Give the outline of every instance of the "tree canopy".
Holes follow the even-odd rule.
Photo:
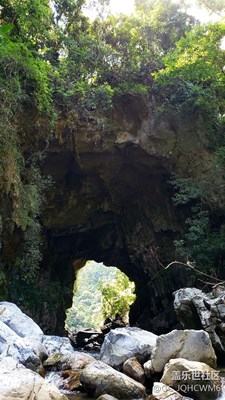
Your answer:
[[[74,287],[73,306],[67,311],[66,330],[77,329],[91,328],[100,329],[98,328],[103,325],[105,319],[109,317],[114,318],[117,313],[122,317],[128,317],[130,307],[134,302],[136,297],[134,293],[135,287],[133,282],[130,282],[127,276],[115,267],[106,267],[101,263],[97,263],[93,261],[89,261],[82,269],[78,271]]]
[[[123,319],[128,322],[128,316],[130,307],[134,302],[136,298],[135,291],[135,287],[134,282],[131,282],[127,276],[119,270],[117,269],[115,278],[109,282],[105,280],[101,280],[98,286],[101,292],[102,298],[102,311],[105,319],[110,317],[114,318],[117,314]]]

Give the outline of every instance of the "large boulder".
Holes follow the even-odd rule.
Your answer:
[[[3,357],[10,356],[19,361],[28,368],[36,370],[40,365],[44,355],[45,355],[45,350],[42,346],[41,343],[34,339],[32,343],[28,338],[23,338],[19,336],[9,327],[0,320],[0,355]]]
[[[150,360],[144,364],[144,369],[147,376],[151,376],[152,373],[159,373],[163,371],[164,367],[170,359],[179,358],[184,358],[188,360],[204,362],[205,363],[212,367],[216,367],[216,356],[210,339],[208,333],[202,330],[197,331],[195,330],[173,330],[172,332],[159,336],[156,343],[156,346],[153,351]]]
[[[60,392],[54,385],[51,385],[44,380],[41,376],[34,372],[25,368],[24,366],[9,356],[4,358],[0,358],[0,400],[44,400],[66,400],[67,398],[63,395]]]
[[[194,397],[198,400],[210,400],[217,399],[221,392],[221,380],[219,376],[219,372],[204,363],[194,361],[190,361],[180,358],[170,360],[168,364],[165,366],[161,382],[167,385],[172,387],[177,390]]]
[[[60,371],[61,370],[79,370],[85,368],[87,365],[96,361],[97,360],[90,355],[82,352],[74,351],[72,352],[74,353],[59,354],[57,353],[48,358],[43,364],[46,369],[52,369]]]
[[[74,331],[70,332],[69,337],[73,343],[75,348],[81,348],[88,351],[89,350],[95,350],[99,351],[104,339],[104,335],[102,331],[98,330],[97,330],[83,329],[85,330]]]
[[[193,400],[190,398],[185,397],[170,387],[160,382],[155,382],[153,386],[152,395],[154,395],[149,398],[151,399],[153,397],[154,400]]]
[[[23,338],[26,337],[31,338],[35,337],[36,339],[40,340],[43,334],[43,332],[39,326],[28,316],[21,311],[15,304],[9,302],[3,301],[5,302],[0,302],[0,307],[3,311],[0,316],[0,320],[19,336]]]
[[[57,353],[59,354],[63,354],[70,353],[74,352],[74,349],[68,337],[63,337],[47,335],[43,335],[42,338],[42,343],[45,347],[47,351],[49,357]]]
[[[146,397],[145,387],[138,382],[107,365],[100,361],[97,361],[88,365],[83,371],[80,379],[82,384],[87,392],[92,396],[97,397],[107,393],[108,394],[117,398],[118,399],[137,399]]]
[[[41,342],[43,336],[43,332],[35,322],[18,308],[15,304],[7,302],[1,302],[0,307],[1,311],[0,316],[0,354],[2,357],[6,356],[10,356],[19,361],[27,367],[35,370],[39,367],[41,363],[47,356],[46,348]]]
[[[100,360],[105,363],[113,367],[118,368],[128,359],[134,356],[138,358],[139,361],[143,362],[147,360],[150,356],[154,347],[156,344],[156,340],[158,336],[152,333],[138,328],[132,327],[125,328],[118,328],[110,331],[105,337],[100,353]]]
[[[51,384],[52,380],[58,388],[63,388],[66,390],[75,390],[80,389],[81,384],[80,381],[81,372],[87,365],[96,361],[93,357],[83,352],[73,351],[73,353],[57,354],[59,353],[54,354],[44,361],[43,365],[47,373],[46,378]],[[54,375],[48,371],[54,371]]]
[[[174,308],[176,312],[178,320],[185,329],[204,329],[209,335],[213,345],[218,355],[224,357],[225,353],[225,287],[224,283],[219,285],[215,286],[211,292],[207,294],[196,288],[182,288],[173,293],[174,295]]]
[[[123,364],[123,373],[124,373],[137,381],[143,384],[145,384],[145,374],[144,370],[142,366],[139,362],[136,357],[133,357],[129,359]]]
[[[119,400],[114,397],[110,395],[106,394],[99,396],[97,400]]]

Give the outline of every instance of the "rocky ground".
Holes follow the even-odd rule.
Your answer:
[[[67,398],[63,391],[86,393],[90,396],[100,400],[127,399],[176,400],[194,399],[198,400],[217,399],[222,395],[222,382],[217,369],[217,358],[213,343],[218,350],[218,341],[209,326],[213,327],[209,316],[213,315],[214,331],[216,331],[217,317],[221,328],[224,314],[222,305],[225,291],[217,288],[217,301],[215,291],[203,300],[204,294],[196,289],[183,289],[175,294],[175,308],[178,314],[185,310],[187,315],[190,308],[202,316],[202,320],[206,322],[206,311],[202,305],[208,306],[208,329],[193,329],[175,330],[159,336],[136,327],[122,327],[113,329],[106,334],[98,358],[84,352],[75,350],[69,338],[45,335],[36,323],[26,315],[14,304],[6,302],[0,303],[0,399],[62,400]],[[201,310],[191,308],[191,300],[195,304],[202,304]],[[187,290],[193,294],[192,298],[187,296]],[[218,315],[212,312],[216,306]],[[55,384],[50,383],[52,375]],[[211,300],[211,310],[209,306]]]

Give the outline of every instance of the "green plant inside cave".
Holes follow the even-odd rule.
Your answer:
[[[217,278],[222,277],[224,280],[225,258],[225,227],[220,216],[221,211],[219,207],[212,209],[210,199],[211,191],[207,184],[197,179],[185,178],[176,178],[175,175],[171,181],[173,189],[173,201],[178,210],[185,217],[185,231],[181,238],[174,241],[177,256],[186,262],[190,262],[195,264],[197,268],[208,273],[213,277]]]
[[[136,297],[134,293],[135,289],[134,283],[130,281],[128,277],[118,269],[115,267],[107,267],[102,263],[97,263],[93,261],[88,261],[82,269],[77,272],[74,287],[73,303],[71,308],[67,310],[66,329],[70,331],[76,329],[94,328],[99,329],[103,324],[105,319],[109,318],[113,318],[118,314],[123,320],[128,322],[129,311],[130,307],[134,302]]]

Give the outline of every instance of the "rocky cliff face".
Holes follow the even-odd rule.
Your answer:
[[[172,294],[174,290],[192,283],[188,272],[183,269],[163,270],[163,266],[175,259],[173,240],[179,238],[183,231],[184,219],[172,203],[172,189],[168,182],[174,173],[179,176],[200,177],[211,185],[218,202],[222,196],[219,177],[215,178],[213,158],[208,149],[206,136],[201,118],[188,115],[176,116],[170,115],[160,116],[155,112],[153,98],[147,105],[133,98],[123,98],[117,110],[112,113],[107,123],[101,119],[97,120],[91,116],[78,120],[76,114],[70,116],[70,120],[63,118],[59,121],[55,138],[49,146],[43,172],[52,176],[54,184],[49,191],[46,206],[42,217],[47,243],[44,264],[48,266],[54,279],[58,279],[65,286],[72,286],[74,279],[74,270],[83,266],[86,260],[91,259],[118,267],[136,283],[137,301],[131,311],[131,322],[156,332],[167,332],[175,322],[175,316],[172,310]],[[59,319],[52,324],[52,330],[60,330],[64,316],[62,308]],[[71,297],[65,296],[69,305]]]
[[[172,292],[181,287],[194,284],[189,272],[182,268],[164,270],[163,266],[175,259],[173,241],[180,238],[184,229],[184,215],[174,207],[172,200],[172,189],[169,182],[172,174],[182,177],[199,177],[211,186],[212,200],[222,204],[223,192],[219,173],[215,174],[213,157],[209,150],[206,135],[201,117],[192,115],[158,115],[152,98],[145,102],[133,97],[124,96],[107,120],[89,115],[82,118],[77,116],[75,112],[60,118],[57,124],[56,133],[47,150],[47,154],[43,167],[44,174],[52,177],[53,183],[48,192],[42,217],[43,233],[43,262],[38,279],[44,294],[39,297],[39,309],[35,311],[37,320],[46,332],[62,333],[65,316],[65,309],[71,305],[72,293],[62,288],[72,288],[75,277],[75,271],[80,268],[90,259],[121,268],[136,285],[137,300],[132,308],[130,317],[131,322],[157,333],[166,332],[177,324],[172,305]],[[45,128],[43,121],[38,126],[35,121],[35,129],[40,129],[43,137]],[[33,129],[32,120],[28,115],[29,126],[23,127],[24,132]]]

